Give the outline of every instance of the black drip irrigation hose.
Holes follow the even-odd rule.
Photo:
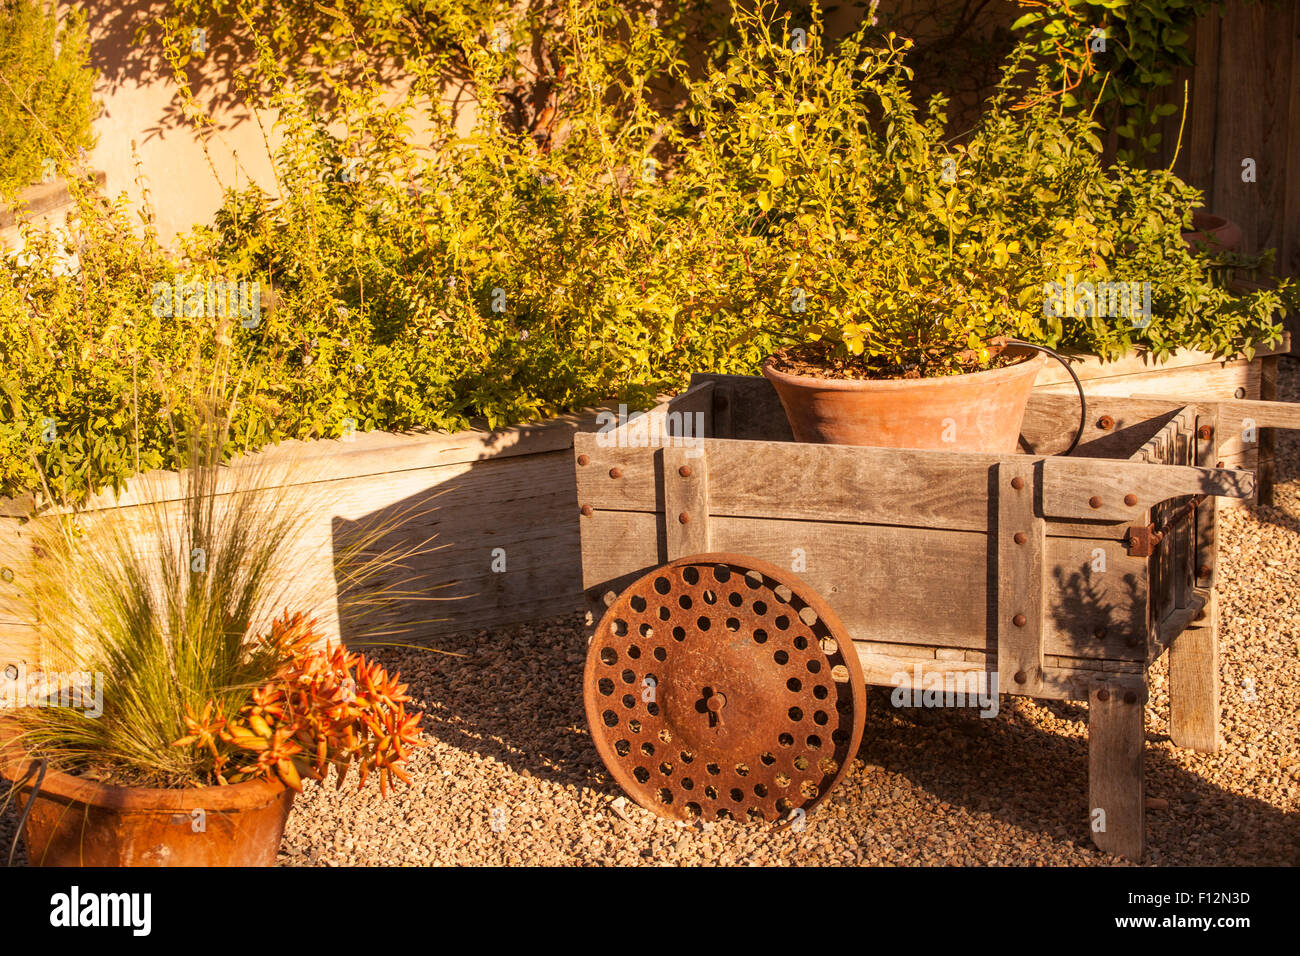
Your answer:
[[[39,795],[48,764],[47,758],[39,758],[26,772],[21,778],[13,782],[10,793],[15,795],[22,786],[31,776],[34,769],[36,773],[36,780],[33,786],[32,791],[17,822],[6,864],[7,867],[13,867],[17,846],[27,819]]]
[[[1076,448],[1086,428],[1087,418],[1087,401],[1081,381],[1065,357],[1047,347],[1013,339],[1005,339],[1006,344],[1028,348],[1045,353],[1058,361],[1066,370],[1073,380],[1079,395],[1081,409],[1078,429],[1068,448],[1059,454],[1066,456],[1070,455]]]

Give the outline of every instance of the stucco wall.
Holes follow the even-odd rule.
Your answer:
[[[104,109],[95,126],[99,139],[91,158],[93,167],[106,173],[106,188],[110,196],[124,190],[135,203],[143,198],[138,173],[149,191],[161,236],[166,242],[195,223],[208,222],[221,201],[224,186],[245,186],[251,179],[271,191],[274,182],[267,142],[250,108],[236,95],[231,78],[239,73],[251,55],[223,36],[208,37],[206,56],[196,57],[187,69],[192,90],[216,120],[217,129],[203,140],[181,114],[177,91],[156,39],[158,19],[169,12],[167,3],[156,0],[84,0],[92,41],[92,65],[101,73],[96,92]],[[887,21],[918,35],[941,32],[948,26],[923,12],[942,6],[945,0],[882,0],[879,13]],[[857,27],[861,11],[845,5],[827,18],[831,35],[842,35]],[[1002,17],[987,15],[963,32],[961,42],[982,42]],[[447,98],[466,105],[457,118],[463,129],[473,124],[473,108],[462,89],[448,89]],[[273,114],[264,111],[260,117],[273,149],[277,146]],[[151,39],[135,42],[140,30],[151,31]],[[959,93],[952,112],[962,112]]]

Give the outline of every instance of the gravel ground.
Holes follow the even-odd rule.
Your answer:
[[[835,865],[1110,865],[1127,863],[1093,849],[1087,833],[1087,715],[1085,704],[1005,698],[998,717],[985,721],[969,710],[894,710],[884,690],[872,690],[863,745],[847,778],[800,832],[721,823],[688,825],[660,820],[628,801],[610,780],[586,732],[580,684],[585,642],[577,617],[447,639],[440,646],[467,654],[457,658],[418,650],[385,649],[374,656],[400,671],[425,709],[428,745],[409,766],[415,784],[384,800],[372,788],[363,794],[310,785],[291,817],[278,862],[287,865],[527,864],[532,865]],[[1300,862],[1300,741],[1295,694],[1300,685],[1300,432],[1279,433],[1276,505],[1221,513],[1223,749],[1212,756],[1174,748],[1167,735],[1166,661],[1154,665],[1147,719],[1146,781],[1148,865],[1285,865]],[[1300,402],[1300,363],[1283,360],[1280,399]],[[8,849],[13,815],[0,822],[0,846]]]

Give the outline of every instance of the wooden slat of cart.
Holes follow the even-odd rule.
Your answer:
[[[694,449],[678,447],[665,447],[659,453],[662,457],[662,495],[665,506],[664,525],[668,560],[711,551],[710,534],[708,458]]]
[[[974,681],[996,668],[996,656],[966,651],[970,657],[959,660],[943,656],[952,653],[949,649],[918,647],[914,645],[885,645],[866,642],[854,642],[867,683],[890,688],[905,687],[920,690],[932,685],[953,686],[959,681],[969,689]],[[1046,656],[1040,688],[1036,696],[1048,699],[1087,700],[1091,691],[1100,685],[1109,686],[1113,692],[1141,688],[1141,664],[1136,662],[1098,661]],[[983,685],[973,684],[978,689],[991,686],[991,680],[985,677]]]
[[[1034,507],[1036,488],[1034,459],[1027,458],[1022,461],[1004,461],[997,466],[995,483],[997,504],[996,527],[990,532],[990,544],[996,555],[996,630],[999,690],[1008,693],[1039,694],[1043,687],[1043,640],[1045,523]]]
[[[1208,592],[1204,614],[1194,618],[1173,641],[1169,653],[1170,738],[1176,746],[1207,752],[1215,752],[1219,749],[1220,687],[1218,640],[1218,601],[1213,592]]]
[[[834,607],[856,639],[994,651],[988,534],[868,525],[727,517],[714,514],[710,520],[710,549],[746,554],[794,571]],[[1141,660],[1147,601],[1145,559],[1128,557],[1120,542],[1065,538],[1046,538],[1044,567],[1046,584],[1043,630],[1044,653],[1100,659]],[[583,548],[583,585],[600,597],[669,560],[659,530],[664,526],[661,513],[597,511],[582,520],[585,535],[600,546]],[[718,491],[711,471],[711,493]]]
[[[1122,521],[1134,525],[1151,506],[1167,500],[1193,494],[1211,494],[1234,498],[1248,498],[1254,494],[1255,476],[1250,472],[1171,465],[1153,465],[1142,462],[1108,462],[1106,468],[1098,468],[1095,461],[1066,458],[1043,459],[1043,507],[1045,516],[1076,519],[1092,516],[1099,520]],[[1133,496],[1131,505],[1125,498]]]
[[[1217,553],[1216,536],[1218,499],[1210,496],[1197,508],[1195,530],[1195,582],[1197,587],[1206,589],[1214,587],[1217,581]],[[1197,417],[1196,463],[1202,467],[1215,465],[1219,458],[1219,419],[1216,405],[1202,407]]]
[[[1005,456],[772,442],[741,442],[714,439],[700,442],[707,453],[712,484],[711,507],[713,514],[987,531],[989,515],[989,482],[992,469],[1002,461],[1022,461],[1028,456]],[[1042,504],[1046,518],[1130,523],[1144,510],[1164,498],[1197,493],[1214,493],[1240,497],[1253,493],[1253,475],[1187,467],[1157,468],[1117,461],[1102,468],[1089,459],[1031,459],[1044,468]],[[575,437],[575,450],[589,456],[593,466],[578,468],[578,501],[596,510],[655,511],[659,490],[652,457],[638,447],[599,447],[605,436]],[[603,477],[615,466],[624,477],[613,483]],[[1132,492],[1138,499],[1131,507],[1122,499]],[[1098,508],[1088,504],[1093,496],[1101,496]]]

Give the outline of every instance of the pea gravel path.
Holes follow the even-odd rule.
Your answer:
[[[409,767],[415,784],[384,800],[372,789],[363,794],[310,785],[291,817],[279,861],[286,865],[686,865],[851,864],[884,865],[1111,865],[1124,862],[1093,849],[1086,830],[1087,738],[1085,705],[1004,698],[1000,715],[987,721],[966,710],[894,710],[883,690],[872,690],[864,744],[847,779],[798,834],[723,822],[707,827],[662,821],[626,800],[609,780],[585,729],[580,683],[585,643],[577,617],[448,639],[439,646],[468,655],[456,658],[420,650],[383,649],[374,656],[401,671],[427,712],[427,740]],[[1280,432],[1276,507],[1228,510],[1221,514],[1223,749],[1213,756],[1175,749],[1167,737],[1166,662],[1155,665],[1147,721],[1148,864],[1164,865],[1292,864],[1300,861],[1300,742],[1297,695],[1300,690],[1300,434]],[[1281,399],[1300,402],[1300,362],[1282,361]],[[0,845],[8,848],[12,814],[0,823]]]

